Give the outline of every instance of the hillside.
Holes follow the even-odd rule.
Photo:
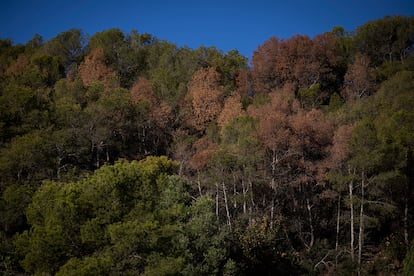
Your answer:
[[[271,37],[258,46],[249,65],[247,58],[235,50],[224,53],[215,47],[183,48],[150,34],[110,29],[88,36],[79,29],[70,29],[47,41],[36,35],[24,45],[0,38],[0,271],[6,275],[139,275],[330,275],[335,273],[346,275],[367,274],[408,275],[414,273],[413,241],[414,127],[414,17],[393,16],[370,21],[350,32],[340,27],[313,37],[298,35],[285,39]]]

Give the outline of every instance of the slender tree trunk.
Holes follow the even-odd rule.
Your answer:
[[[237,201],[236,197],[237,193],[236,182],[236,177],[233,172],[233,206],[236,210],[237,206]]]
[[[179,164],[179,168],[178,175],[181,176],[182,176],[183,166],[183,162],[185,161],[180,161]]]
[[[308,213],[308,218],[309,222],[310,230],[311,239],[309,245],[309,250],[313,247],[314,243],[314,230],[312,217],[312,213],[311,211],[312,207],[308,198],[307,197],[306,201]]]
[[[339,242],[340,224],[340,216],[341,200],[341,196],[339,193],[338,199],[337,214],[336,231],[336,236],[335,251],[336,255],[335,256],[335,267],[337,267],[338,263],[338,258]]]
[[[273,229],[274,214],[275,204],[276,183],[275,179],[276,169],[277,158],[276,151],[274,148],[272,151],[272,164],[271,162],[272,172],[271,186],[272,194],[271,206],[270,215],[270,228]]]
[[[271,165],[272,169],[272,190],[273,188],[274,180],[276,169],[277,159],[276,150],[274,150],[276,149],[272,150],[272,161]]]
[[[60,179],[61,163],[63,159],[64,158],[58,157],[57,166],[57,173],[56,171],[57,175],[57,179],[59,180]]]
[[[274,196],[272,196],[271,204],[270,217],[270,229],[273,229],[274,212]]]
[[[350,249],[351,259],[354,263],[355,258],[354,251],[354,217],[353,198],[353,182],[352,178],[349,182],[349,190],[350,208]]]
[[[358,267],[359,273],[361,268],[362,248],[363,244],[364,224],[364,218],[363,220],[364,214],[364,193],[365,177],[364,170],[361,175],[362,178],[361,183],[361,194],[360,213],[359,229],[358,244],[358,263],[359,269]]]
[[[408,211],[409,207],[408,205],[409,199],[408,201],[408,196],[407,194],[405,198],[404,215],[404,240],[407,251],[409,248],[409,244],[408,225]]]
[[[338,252],[339,246],[339,242],[340,224],[340,217],[341,199],[341,195],[339,195],[338,198],[337,214],[336,229],[336,237],[335,250],[337,254]]]
[[[243,214],[246,214],[247,212],[246,197],[247,189],[246,189],[244,180],[242,178],[242,184],[243,200]]]
[[[255,207],[254,195],[253,190],[254,192],[253,188],[253,184],[249,175],[248,180],[249,184],[249,188],[251,192],[250,193],[251,196],[250,196],[252,207],[252,208],[256,208]]]
[[[217,182],[216,184],[216,215],[218,221],[219,219],[219,186]]]
[[[229,209],[228,204],[227,198],[226,189],[224,182],[222,184],[224,199],[226,212],[227,218],[227,223],[231,231],[232,226],[231,225],[231,221]]]
[[[414,184],[414,158],[412,149],[407,151],[406,172],[407,179],[406,188],[406,192],[404,206],[404,240],[406,247],[407,251],[408,250],[410,245],[409,240],[409,229],[410,225],[409,220],[409,209],[412,190],[412,188]]]
[[[96,167],[99,168],[100,167],[99,156],[99,146],[97,146],[96,149]]]
[[[200,197],[202,196],[201,184],[199,172],[197,172],[197,184]]]

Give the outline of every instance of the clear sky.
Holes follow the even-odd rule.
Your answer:
[[[333,26],[341,25],[347,30],[353,30],[369,20],[380,18],[386,15],[414,15],[414,0],[283,0],[203,0],[134,0],[101,0],[97,1],[87,0],[1,0],[0,5],[0,38],[11,38],[14,43],[25,43],[37,33],[45,39],[49,39],[62,32],[72,28],[80,28],[86,33],[90,35],[96,32],[116,27],[128,33],[135,28],[139,33],[147,32],[161,39],[165,39],[180,46],[195,48],[201,45],[208,46],[215,46],[225,52],[232,49],[237,49],[243,54],[250,57],[255,49],[271,36],[287,38],[295,34],[306,34],[311,36],[331,30]]]

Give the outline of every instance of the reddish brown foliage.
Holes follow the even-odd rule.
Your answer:
[[[280,91],[274,91],[269,94],[271,98],[271,102],[257,108],[249,105],[248,112],[250,115],[259,119],[258,134],[262,142],[266,148],[272,151],[283,151],[288,149],[290,141],[292,143],[291,130],[289,125],[290,117],[294,112],[294,106],[293,102],[295,102],[293,93],[287,90],[282,90]]]
[[[145,101],[149,104],[149,108],[150,116],[153,122],[159,127],[164,128],[169,122],[171,117],[172,109],[170,105],[163,100],[159,99],[155,96],[153,92],[154,88],[151,82],[144,78],[139,78],[135,83],[131,89],[131,102],[135,104],[141,101]]]
[[[266,41],[263,45],[259,45],[257,51],[254,52],[252,59],[253,68],[252,69],[252,76],[254,84],[254,88],[256,92],[266,92],[270,91],[274,88],[279,86],[282,79],[279,74],[277,66],[280,55],[280,43],[279,39],[275,37],[271,37],[270,39]]]
[[[206,167],[206,166],[211,158],[211,156],[215,153],[218,148],[218,145],[212,142],[208,139],[208,138],[204,137],[195,142],[193,145],[194,152],[195,152],[191,158],[189,163],[192,169],[198,170]]]
[[[106,89],[113,88],[119,86],[116,74],[113,70],[106,65],[105,60],[104,51],[100,48],[95,48],[86,56],[84,60],[79,66],[79,75],[83,82],[85,86],[87,86],[96,81],[99,81],[103,83]]]
[[[306,111],[302,110],[295,115],[292,121],[292,126],[296,136],[300,143],[300,148],[301,158],[299,161],[304,170],[301,176],[301,182],[320,181],[324,179],[327,166],[326,159],[328,156],[332,141],[333,131],[333,126],[330,121],[326,119],[320,110],[313,109],[310,111]]]
[[[232,118],[242,115],[243,113],[242,105],[241,100],[241,96],[237,92],[233,92],[230,96],[226,98],[223,108],[217,119],[217,122],[218,126],[222,127],[226,125]]]
[[[370,95],[375,89],[374,69],[371,67],[369,57],[361,54],[357,54],[353,63],[349,66],[344,78],[344,86],[341,94],[345,99],[350,100],[356,99],[361,97]]]
[[[307,36],[297,35],[285,40],[279,40],[273,37],[260,46],[253,56],[252,60],[253,66],[252,71],[252,75],[256,92],[269,92],[273,89],[282,87],[285,83],[293,83],[300,87],[306,88],[314,83],[325,82],[334,82],[336,79],[335,70],[341,63],[343,59],[337,39],[333,34],[325,33],[312,39]]]
[[[152,83],[148,80],[144,78],[139,78],[134,84],[131,89],[130,94],[131,92],[131,102],[135,104],[142,100],[146,100],[151,103],[155,102],[153,91],[154,88]]]
[[[333,145],[331,149],[330,164],[329,166],[333,168],[340,168],[347,160],[349,156],[349,142],[351,138],[354,127],[351,125],[340,125],[336,130],[333,139]]]
[[[294,170],[296,174],[296,180],[290,180],[291,183],[308,183],[314,181],[318,181],[322,179],[326,170],[326,164],[325,160],[328,155],[330,147],[332,142],[333,130],[332,124],[320,111],[315,109],[308,111],[299,108],[299,104],[291,90],[287,89],[277,90],[270,93],[271,98],[271,102],[256,108],[250,106],[248,110],[249,114],[259,119],[258,136],[269,153],[271,158],[269,161],[272,174],[286,172],[286,170]],[[292,171],[291,176],[295,175]]]
[[[7,67],[6,73],[16,75],[24,72],[28,68],[30,63],[26,56],[24,54],[20,54],[15,62],[8,68]]]
[[[252,92],[253,88],[252,78],[251,71],[249,70],[241,70],[237,76],[236,80],[237,92],[241,94],[241,95],[246,94],[248,95]]]
[[[187,122],[197,130],[199,131],[203,131],[207,128],[208,124],[215,120],[221,111],[222,105],[222,97],[225,89],[220,84],[220,75],[214,68],[210,67],[211,68],[202,68],[195,72],[191,80],[188,85],[188,89],[187,100],[190,106]]]

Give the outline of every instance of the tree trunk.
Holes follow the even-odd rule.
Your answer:
[[[99,154],[99,146],[97,146],[96,149],[96,168],[99,168],[100,166],[99,157],[100,159]]]
[[[246,214],[247,213],[246,198],[247,189],[246,189],[244,180],[242,178],[242,184],[243,200],[243,214]]]
[[[199,172],[197,172],[197,184],[200,197],[202,196],[201,184]]]
[[[218,222],[219,220],[219,186],[217,182],[216,184],[216,215]]]
[[[57,170],[56,175],[57,173],[57,177],[58,181],[60,179],[61,163],[63,159],[64,158],[58,157],[57,166]]]
[[[406,188],[406,192],[404,206],[404,240],[406,247],[407,251],[408,250],[410,245],[409,240],[409,229],[410,225],[409,220],[409,209],[411,197],[412,189],[412,185],[414,185],[414,158],[412,149],[407,151],[406,173],[407,179]]]
[[[255,208],[254,194],[253,191],[253,184],[251,180],[250,175],[248,178],[249,186],[250,191],[251,189],[250,195],[251,195],[250,199],[251,199],[252,208]]]
[[[404,240],[407,251],[409,248],[409,244],[408,227],[408,207],[409,209],[408,202],[408,196],[407,194],[405,198],[404,215]]]
[[[314,230],[312,216],[311,210],[312,206],[311,207],[310,202],[308,198],[306,200],[307,207],[309,218],[308,217],[310,229],[311,240],[310,241],[308,250],[309,250],[313,247],[314,243]]]
[[[361,183],[361,194],[360,213],[359,229],[358,244],[358,262],[359,270],[360,272],[362,253],[363,240],[364,228],[364,218],[363,220],[364,214],[364,193],[365,177],[364,170],[361,175],[362,178]]]
[[[354,263],[355,258],[354,253],[354,217],[353,198],[353,181],[352,178],[350,182],[349,180],[349,190],[350,208],[350,249],[351,259]]]
[[[226,212],[227,218],[227,223],[231,231],[232,226],[231,228],[231,221],[229,209],[228,204],[227,198],[226,189],[224,182],[222,184],[224,199]]]
[[[236,210],[237,206],[237,199],[236,194],[237,196],[236,180],[236,177],[233,172],[233,206]]]
[[[341,196],[339,193],[338,199],[337,214],[336,231],[336,235],[335,252],[335,267],[337,267],[338,263],[338,258],[339,254],[338,253],[339,247],[339,243],[340,225],[340,216],[341,200]]]
[[[271,182],[272,198],[271,202],[270,219],[270,228],[273,229],[274,214],[275,204],[276,183],[275,179],[276,171],[277,158],[276,151],[274,148],[272,151],[272,161],[271,165],[272,169]]]
[[[271,203],[270,218],[270,229],[273,229],[274,212],[274,197],[272,197]]]
[[[339,242],[340,224],[340,217],[341,199],[341,195],[339,195],[338,198],[337,214],[336,229],[336,239],[335,248],[335,252],[338,253],[339,246]]]
[[[108,164],[110,160],[110,157],[108,147],[105,147],[106,151],[106,160]]]

